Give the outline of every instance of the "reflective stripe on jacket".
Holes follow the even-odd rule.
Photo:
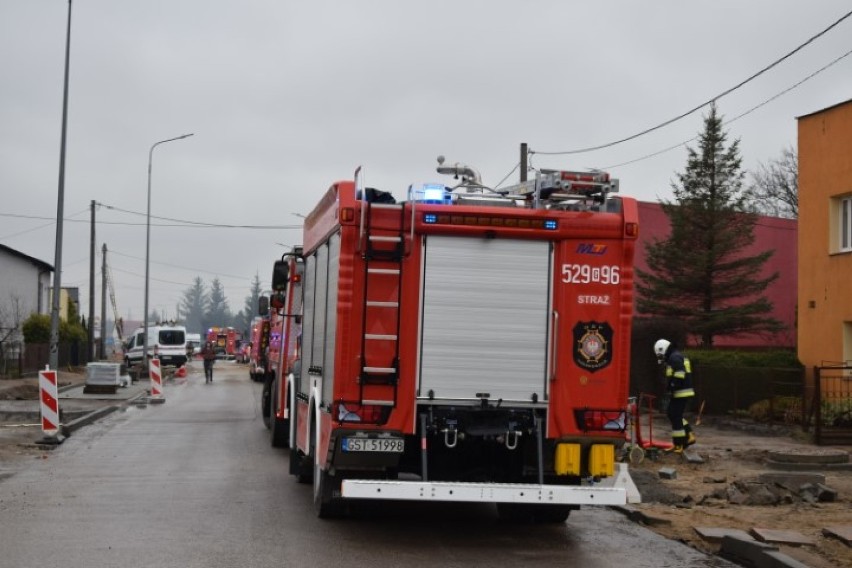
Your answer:
[[[678,351],[673,351],[668,357],[666,363],[666,376],[668,383],[668,389],[673,398],[680,398],[693,397],[695,394],[693,387],[691,368],[691,364],[688,358]]]

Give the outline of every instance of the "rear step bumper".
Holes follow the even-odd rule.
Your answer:
[[[628,503],[641,503],[641,496],[629,473],[627,464],[615,463],[615,475],[593,485],[570,486],[554,485],[481,483],[400,481],[346,479],[342,481],[341,494],[343,498],[427,501],[533,503],[576,505],[622,506]]]
[[[573,486],[524,484],[399,481],[375,480],[351,480],[347,479],[342,481],[341,494],[343,498],[425,501],[466,502],[517,503],[567,505],[625,505],[627,501],[627,490],[623,487]]]

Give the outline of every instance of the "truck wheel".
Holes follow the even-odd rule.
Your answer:
[[[324,519],[340,517],[343,513],[343,505],[342,500],[338,497],[334,497],[334,493],[338,480],[327,472],[322,469],[318,464],[314,464],[314,506],[318,517]]]
[[[572,507],[568,505],[536,505],[535,507],[534,518],[535,522],[540,523],[555,524],[564,523],[568,518],[572,509]]]
[[[278,396],[279,378],[274,381],[270,395],[271,401],[270,408],[271,412],[270,417],[270,442],[272,447],[281,448],[289,447],[289,419],[277,419],[278,407]]]
[[[499,518],[504,521],[512,523],[561,523],[566,521],[573,507],[569,505],[546,505],[519,503],[497,503],[497,510]]]
[[[309,484],[312,480],[312,468],[308,457],[304,456],[296,447],[290,449],[290,473],[295,476],[298,483],[303,484]]]
[[[267,429],[271,428],[272,421],[271,406],[271,389],[272,385],[267,381],[263,386],[261,400],[261,407],[262,417],[264,424]]]

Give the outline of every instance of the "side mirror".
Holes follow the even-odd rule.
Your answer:
[[[274,262],[272,281],[272,290],[278,292],[286,290],[289,278],[289,266],[288,262],[281,260]]]
[[[269,312],[269,298],[266,296],[260,296],[258,303],[258,315],[263,316],[267,316]]]
[[[273,293],[270,300],[270,305],[276,310],[284,308],[286,303],[286,296],[282,293]]]

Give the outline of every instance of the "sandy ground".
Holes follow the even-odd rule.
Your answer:
[[[852,451],[850,447],[825,448],[813,446],[801,431],[769,428],[707,416],[697,429],[698,443],[690,449],[705,461],[700,464],[689,463],[682,457],[664,453],[655,456],[648,454],[641,463],[631,465],[631,472],[642,494],[643,503],[631,506],[653,520],[649,528],[665,536],[710,553],[718,552],[719,544],[704,541],[695,531],[695,527],[717,527],[749,531],[754,528],[792,530],[810,538],[816,545],[796,547],[780,546],[783,552],[814,568],[835,567],[852,568],[852,548],[840,541],[823,535],[822,529],[831,526],[852,527],[852,472],[815,468],[808,470],[825,474],[825,485],[838,492],[835,502],[809,503],[792,494],[782,504],[762,506],[734,504],[722,496],[734,484],[755,480],[761,473],[778,471],[766,465],[771,452],[814,453],[829,451]],[[39,424],[18,424],[0,421],[0,480],[33,460],[50,459],[50,451],[35,443],[42,435]],[[0,380],[0,401],[18,398],[37,399],[38,379]],[[85,374],[60,372],[59,385],[85,383]],[[654,420],[654,437],[666,441],[668,430],[664,419]],[[659,470],[670,467],[676,471],[676,479],[661,479]]]
[[[837,491],[837,501],[808,503],[791,494],[788,502],[765,506],[737,505],[718,497],[736,482],[756,481],[761,473],[780,471],[768,465],[770,456],[776,452],[795,454],[820,454],[852,451],[850,447],[817,447],[808,443],[802,430],[767,429],[710,417],[696,429],[699,441],[691,450],[705,461],[701,464],[688,463],[682,457],[670,454],[660,454],[656,460],[647,457],[640,465],[631,465],[631,472],[643,495],[643,503],[634,507],[655,519],[667,521],[650,527],[658,533],[708,552],[717,552],[720,545],[704,541],[695,531],[695,527],[714,527],[740,529],[748,532],[754,528],[796,531],[814,541],[815,545],[796,547],[782,546],[782,551],[811,567],[852,567],[852,548],[838,540],[824,536],[821,529],[832,526],[852,526],[852,471],[837,471],[816,466],[807,470],[825,474],[825,485]],[[654,420],[655,438],[665,440],[668,429],[663,420]],[[660,479],[659,472],[663,467],[676,470],[676,479]]]

